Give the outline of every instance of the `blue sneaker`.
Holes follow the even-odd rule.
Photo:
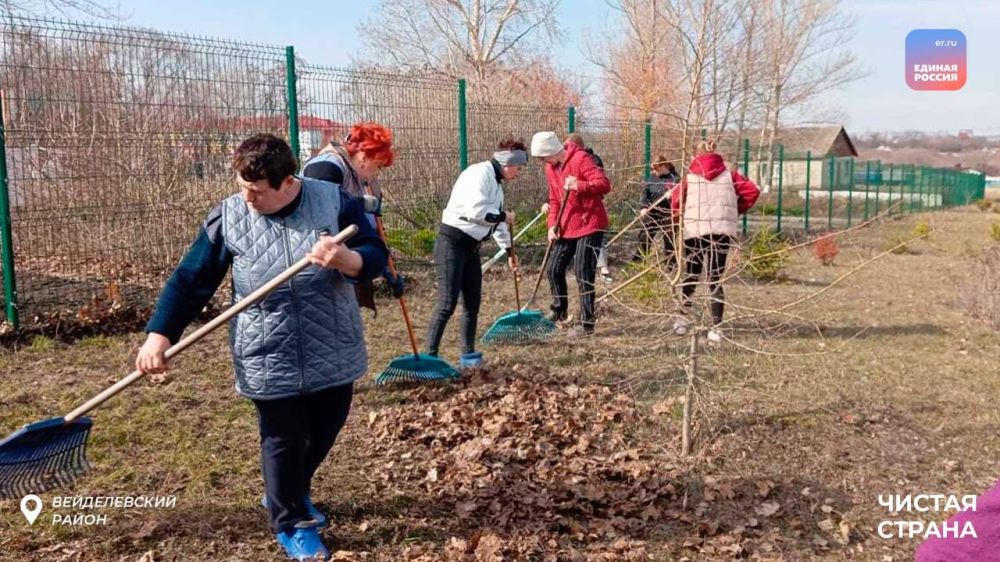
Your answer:
[[[461,369],[478,368],[483,366],[483,352],[473,352],[471,353],[465,353],[460,356],[459,366]]]
[[[307,527],[305,528],[296,528],[292,531],[276,533],[277,542],[284,548],[286,554],[292,559],[299,561],[327,560],[330,554],[315,527]]]
[[[309,515],[316,524],[314,525],[318,528],[323,528],[327,526],[328,522],[328,518],[320,511],[315,506],[307,495],[305,502]],[[266,509],[268,508],[267,497],[263,496],[260,503]]]

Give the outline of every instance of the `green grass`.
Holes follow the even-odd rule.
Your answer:
[[[55,340],[47,336],[41,335],[35,335],[32,339],[28,347],[32,351],[40,352],[52,350],[56,344]]]

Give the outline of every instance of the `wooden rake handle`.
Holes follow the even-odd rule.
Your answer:
[[[627,231],[633,227],[642,217],[641,211],[632,221],[623,228],[609,241],[604,246],[605,249],[609,247]],[[669,197],[672,191],[669,190],[650,205],[649,209],[655,208],[668,197]]]
[[[529,298],[525,304],[524,309],[529,308],[534,301],[540,286],[541,281],[545,274],[546,265],[554,242],[549,240],[543,259],[533,290]],[[561,223],[563,215],[567,205],[568,199],[570,194],[570,190],[564,190],[564,194],[560,205],[560,209],[555,222],[557,237],[561,236]]]
[[[519,315],[521,311],[520,306],[520,302],[518,274],[518,270],[515,268],[512,272],[514,281],[515,299],[517,308],[516,309]],[[516,236],[511,236],[511,245],[508,251],[509,256],[516,261],[515,246]],[[514,226],[512,222],[507,229],[512,233],[514,229]]]
[[[652,265],[651,265],[637,273],[630,278],[613,288],[603,295],[596,299],[595,304],[599,304],[621,290],[627,287],[652,271],[668,260],[670,258],[662,258]]]
[[[508,252],[501,247],[491,259],[482,265],[481,270],[484,273],[498,261]],[[517,240],[522,236],[539,220],[545,215],[544,211],[539,213],[513,237],[513,240]]]
[[[224,311],[215,318],[170,347],[164,354],[165,359],[169,360],[200,340],[239,313],[261,300],[278,287],[312,264],[308,257],[304,257],[289,268]],[[72,422],[116,395],[145,375],[140,370],[135,370],[83,404],[63,417],[66,424]],[[332,237],[335,243],[342,243],[355,235],[358,230],[357,226],[351,225]]]
[[[419,356],[419,351],[414,332],[413,326],[404,297],[400,295],[398,300],[407,330],[408,337],[410,342],[412,351],[415,358]],[[388,244],[383,223],[379,215],[375,215],[376,230],[379,236],[388,249]],[[390,274],[398,280],[398,273],[390,248],[387,263]],[[366,184],[365,188],[368,195],[373,195],[370,184]]]

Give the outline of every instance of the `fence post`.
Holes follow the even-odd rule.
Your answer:
[[[783,144],[778,144],[778,170],[777,193],[777,213],[776,232],[780,234],[782,227],[783,195],[783,174],[784,148]]]
[[[876,164],[876,173],[877,177],[875,195],[875,216],[878,216],[880,209],[880,187],[883,180],[881,161],[877,159]]]
[[[806,166],[805,189],[804,221],[804,230],[808,235],[809,229],[810,207],[810,191],[811,157],[811,151],[806,151]]]
[[[647,119],[644,125],[644,180],[649,181],[651,177],[651,171],[652,155],[651,151],[652,137],[652,123],[651,119]]]
[[[750,144],[750,138],[746,138],[742,140],[744,145],[743,172],[744,177],[749,178],[749,166]],[[746,212],[742,219],[742,232],[745,237],[748,233],[748,217]]]
[[[297,100],[297,91],[295,61],[295,52],[293,46],[286,46],[285,50],[286,58],[286,70],[287,108],[289,123],[288,129],[289,133],[289,143],[296,160],[297,167],[301,157],[300,149],[299,126]]]
[[[937,185],[933,190],[932,198],[933,202],[932,206],[936,210],[940,208],[939,198],[939,194],[943,186],[946,181],[946,178],[949,172],[948,170],[942,170]]]
[[[833,229],[832,224],[834,188],[835,176],[835,157],[830,155],[829,164],[829,179],[828,202],[828,231]]]
[[[853,201],[854,183],[854,170],[855,168],[853,156],[848,161],[849,176],[848,181],[848,194],[849,192],[847,211],[847,227],[850,228],[852,224]]]
[[[914,210],[914,193],[916,189],[917,181],[917,166],[913,163],[910,167],[910,171],[909,180],[906,185],[909,189],[909,200],[906,206],[910,214],[912,214]]]
[[[924,202],[925,192],[929,190],[933,178],[934,168],[929,168],[926,170],[930,173],[927,174],[926,181],[922,181],[920,185],[918,205],[920,213],[925,211],[925,204]]]
[[[914,194],[916,190],[917,184],[917,167],[914,163],[910,166],[911,170],[910,179],[908,186],[910,195],[909,199],[908,208],[910,214],[914,213]]]
[[[466,86],[466,79],[458,79],[458,116],[459,152],[458,156],[459,166],[459,171],[464,171],[468,164],[468,146],[467,123]]]
[[[568,132],[571,133],[575,132],[575,120],[576,122],[575,115],[576,117],[575,110],[575,106],[568,106]]]
[[[6,319],[14,330],[19,328],[19,322],[14,255],[12,235],[12,227],[10,207],[9,186],[5,145],[6,144],[3,101],[0,97],[0,251],[2,251],[2,266]]]
[[[871,160],[866,160],[865,175],[865,192],[864,215],[864,221],[867,221],[869,217],[869,203],[870,181]]]
[[[888,189],[888,197],[887,206],[889,210],[889,214],[891,215],[892,201],[893,192],[892,187],[892,183],[894,172],[894,164],[890,162],[889,169],[889,179],[887,183]]]

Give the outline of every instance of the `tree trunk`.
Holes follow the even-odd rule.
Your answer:
[[[697,354],[698,348],[697,335],[697,331],[692,329],[690,337],[689,353],[686,366],[687,381],[683,411],[682,442],[682,451],[684,455],[690,455],[692,452],[693,438],[693,425],[695,389],[697,370]]]

